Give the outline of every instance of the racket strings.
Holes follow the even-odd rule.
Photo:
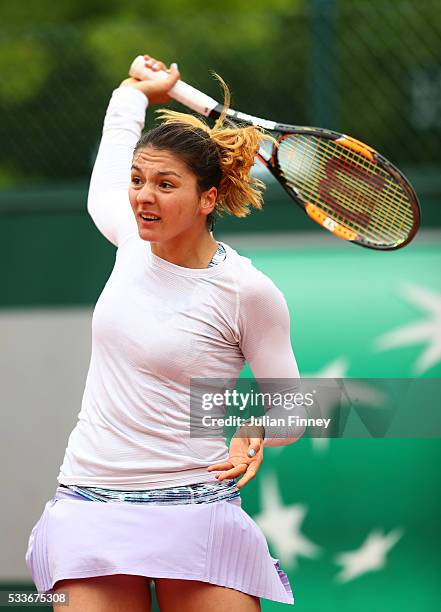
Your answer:
[[[345,147],[344,150],[351,165],[361,165],[371,178],[375,177],[375,181],[379,187],[384,189],[389,202],[393,202],[395,206],[390,207],[389,203],[385,208],[387,213],[378,217],[377,232],[372,228],[376,234],[380,237],[392,234],[387,228],[396,230],[392,233],[406,238],[413,225],[413,218],[407,195],[401,184],[392,178],[388,173],[365,157]],[[367,193],[374,197],[374,207],[377,206],[377,193]],[[405,214],[401,214],[401,221],[398,223],[398,215],[404,205]],[[403,226],[406,220],[410,220],[409,228],[403,230]]]
[[[395,206],[391,211],[387,205],[385,214],[381,215],[381,209],[377,209],[378,215],[376,219],[377,223],[371,223],[371,218],[368,212],[374,209],[378,206],[378,196],[377,191],[384,189],[396,192],[389,194],[391,200],[395,200],[399,196],[398,191],[399,184],[394,181],[385,181],[383,177],[390,178],[384,171],[379,172],[380,168],[365,157],[345,147],[346,159],[350,164],[351,168],[359,166],[363,167],[363,172],[369,172],[368,175],[372,181],[370,184],[370,189],[362,191],[357,190],[354,197],[354,191],[349,198],[342,198],[345,211],[342,221],[348,212],[354,214],[351,210],[351,203],[353,209],[364,212],[363,220],[364,220],[363,226],[371,224],[371,231],[378,241],[382,241],[386,238],[388,240],[395,238],[390,230],[394,228],[394,219],[399,209]],[[346,178],[346,173],[344,168],[338,180],[339,181]],[[334,210],[331,203],[331,213]],[[372,165],[375,171],[372,174]],[[360,227],[355,228],[360,232]],[[358,180],[357,187],[360,187]],[[401,236],[401,232],[397,235]]]
[[[378,195],[372,181],[369,181],[367,188],[360,179],[360,176],[353,172],[357,162],[362,167],[366,177],[366,170],[371,165],[375,168],[374,177],[378,172],[379,168],[364,157],[355,153],[349,149],[343,149],[346,159],[342,158],[341,147],[332,143],[334,150],[330,149],[328,141],[324,142],[325,148],[317,146],[319,139],[314,139],[316,143],[311,143],[311,138],[302,138],[306,141],[301,148],[302,155],[299,156],[298,138],[295,148],[292,147],[292,138],[290,138],[290,160],[289,173],[296,179],[293,186],[299,187],[298,175],[299,171],[304,174],[307,169],[308,183],[303,185],[302,194],[303,198],[321,208],[335,220],[353,229],[359,234],[365,237],[384,240],[385,236],[389,240],[395,241],[396,237],[392,231],[394,219],[398,213],[397,206],[391,211],[387,208],[383,211],[378,205]],[[395,200],[398,192],[398,183],[388,180],[392,183],[393,192],[386,195],[385,201]],[[317,174],[317,165],[321,172],[316,178],[315,185],[311,185],[311,177]],[[371,217],[372,209],[376,211],[375,219]],[[301,168],[294,167],[302,160]],[[383,181],[389,178],[385,172]],[[377,180],[377,186],[385,183]],[[333,152],[338,146],[337,155]],[[386,189],[390,192],[389,184]],[[311,156],[311,144],[313,148]]]
[[[377,206],[378,200],[377,194],[372,189],[374,183],[381,188],[383,180],[379,180],[379,167],[350,149],[343,149],[346,159],[342,160],[341,151],[341,147],[338,146],[338,160],[344,162],[339,169],[341,171],[337,177],[333,176],[333,181],[330,181],[328,169],[329,159],[329,150],[325,151],[325,157],[322,150],[315,148],[314,155],[318,154],[322,163],[326,163],[325,170],[326,177],[325,181],[322,174],[320,185],[333,186],[341,190],[338,194],[340,199],[345,206],[344,217],[350,222],[352,217],[361,216],[365,216],[368,210],[367,203]],[[371,171],[369,175],[364,176],[369,176],[370,182],[368,189],[361,189],[360,176],[351,177],[354,169],[358,166]],[[325,195],[322,189],[320,194],[327,204],[331,203],[333,213],[336,202],[335,197],[327,188]],[[384,221],[392,222],[392,215],[386,210],[384,217]],[[388,181],[393,183],[393,186],[396,192],[398,185],[396,181]],[[390,178],[388,174],[381,170],[383,177]],[[390,199],[395,199],[395,195],[390,195]],[[329,148],[329,142],[325,141]],[[375,170],[372,174],[372,166]],[[386,190],[390,186],[386,184]],[[347,193],[349,186],[349,198]],[[352,182],[347,180],[353,178]],[[307,154],[307,149],[303,152]],[[310,141],[306,144],[310,145]]]
[[[290,140],[288,150],[284,151],[284,157],[282,161],[285,176],[294,188],[300,191],[303,199],[316,205],[323,209],[327,214],[332,213],[332,218],[342,221],[343,216],[346,224],[352,227],[356,218],[366,219],[366,203],[364,202],[362,207],[357,205],[357,194],[352,194],[351,202],[352,206],[345,206],[345,215],[339,214],[337,206],[341,209],[341,204],[348,204],[348,199],[345,195],[345,178],[340,183],[340,202],[336,203],[330,192],[330,182],[325,172],[317,176],[317,168],[312,165],[312,161],[318,162],[320,167],[324,166],[325,160],[320,150],[316,147],[312,150],[308,139],[304,147],[297,141],[293,147]],[[317,185],[321,185],[327,187],[325,196]],[[306,183],[299,179],[299,175],[303,177]],[[324,202],[319,202],[321,197]],[[279,162],[281,157],[279,154]]]
[[[402,185],[378,165],[359,153],[330,140],[309,135],[291,135],[281,140],[277,153],[280,168],[289,186],[298,192],[303,201],[315,205],[335,221],[355,231],[363,240],[378,244],[386,242],[392,245],[405,241],[413,226],[413,215],[408,196]]]
[[[315,145],[313,153],[315,158],[319,158],[320,166],[325,169],[326,179],[322,173],[318,186],[314,186],[314,193],[309,193],[308,196],[315,196],[313,203],[321,208],[334,219],[352,227],[360,232],[366,229],[367,221],[370,225],[370,231],[377,236],[393,235],[385,229],[390,227],[398,211],[395,207],[395,215],[387,210],[381,214],[381,210],[377,208],[376,223],[372,223],[371,217],[367,214],[374,206],[378,207],[378,198],[371,180],[367,188],[361,189],[360,176],[353,177],[354,162],[365,168],[369,168],[369,164],[375,168],[374,177],[379,168],[364,157],[360,155],[361,160],[357,159],[355,153],[351,150],[343,150],[346,154],[345,166],[340,164],[338,175],[333,171],[329,177],[329,146],[323,156],[323,151]],[[302,151],[303,155],[301,156],[304,167],[305,158],[310,157],[310,146],[305,146]],[[291,166],[292,171],[293,152],[297,154],[298,162],[298,145],[294,151],[290,150]],[[397,195],[389,193],[389,200],[395,200]],[[320,206],[321,202],[317,199],[318,194],[325,205]],[[338,161],[342,160],[341,151],[339,151]],[[397,194],[397,183],[395,182],[394,190]],[[308,172],[314,172],[313,168],[309,167]],[[384,176],[388,178],[388,174],[383,172]],[[376,184],[381,186],[381,181]],[[334,196],[337,192],[338,199]],[[308,201],[313,198],[309,197]]]

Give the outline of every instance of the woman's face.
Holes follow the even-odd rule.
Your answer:
[[[166,242],[186,233],[190,236],[196,228],[205,226],[207,215],[214,207],[217,191],[214,187],[200,195],[198,191],[196,175],[190,170],[185,162],[171,152],[147,146],[136,151],[133,158],[129,191],[129,199],[137,222],[140,237],[145,240],[155,242]]]

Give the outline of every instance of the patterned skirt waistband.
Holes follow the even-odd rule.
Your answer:
[[[105,502],[113,501],[133,503],[148,503],[169,505],[211,503],[223,500],[229,500],[240,497],[240,492],[234,479],[213,483],[199,483],[169,488],[160,489],[125,491],[96,487],[85,487],[74,485],[66,485],[60,484],[61,487],[67,488],[92,501]]]

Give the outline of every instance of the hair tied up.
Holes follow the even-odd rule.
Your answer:
[[[212,71],[213,76],[221,83],[224,95],[224,109],[212,128],[203,119],[187,113],[183,113],[163,108],[156,111],[161,124],[142,137],[135,148],[148,145],[176,152],[184,159],[198,178],[199,189],[204,192],[214,185],[218,190],[217,202],[214,211],[219,216],[226,213],[239,217],[245,217],[251,212],[251,208],[261,209],[263,202],[262,192],[265,188],[265,184],[250,174],[257,154],[262,143],[266,140],[278,142],[261,127],[242,125],[227,116],[231,98],[229,89],[224,81],[216,72]]]

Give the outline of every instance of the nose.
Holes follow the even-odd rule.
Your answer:
[[[152,185],[150,185],[146,182],[137,194],[136,199],[138,203],[154,203],[154,190]]]

